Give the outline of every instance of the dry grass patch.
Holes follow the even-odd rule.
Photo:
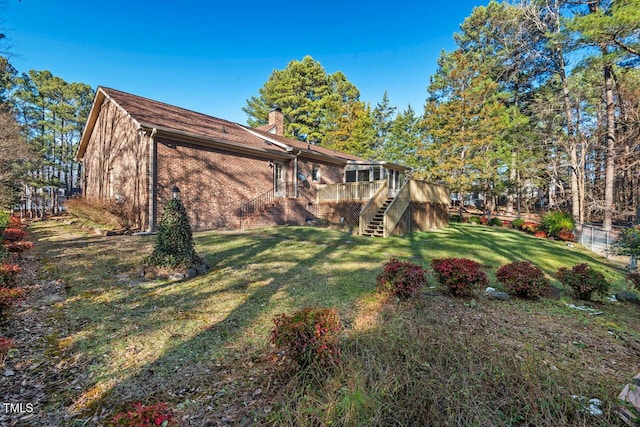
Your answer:
[[[41,222],[32,227],[43,275],[64,280],[67,300],[57,304],[56,323],[59,329],[52,338],[50,358],[60,365],[60,382],[51,386],[51,407],[60,422],[101,423],[133,401],[167,402],[184,425],[229,424],[254,421],[259,424],[336,425],[517,425],[529,423],[537,425],[605,425],[616,419],[609,410],[621,385],[636,372],[638,308],[599,300],[591,304],[605,313],[598,318],[566,307],[563,301],[511,301],[504,303],[478,299],[456,300],[440,294],[444,289],[430,289],[414,303],[385,302],[375,291],[375,278],[388,258],[406,259],[428,268],[430,259],[462,254],[483,264],[494,282],[492,270],[509,261],[530,260],[550,276],[560,266],[588,262],[604,273],[617,289],[625,285],[622,272],[584,250],[502,229],[456,225],[441,231],[387,239],[368,239],[335,231],[308,227],[267,228],[247,231],[195,233],[196,250],[213,267],[209,274],[180,282],[146,281],[137,276],[143,259],[152,251],[153,237],[116,236],[99,237],[59,223]],[[311,372],[292,376],[282,374],[268,342],[274,315],[309,306],[336,307],[347,328],[341,339],[342,363],[330,376]],[[605,416],[595,420],[581,411],[572,394],[601,398],[605,403]],[[87,374],[81,382],[75,379],[79,371]]]

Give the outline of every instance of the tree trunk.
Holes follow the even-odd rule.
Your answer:
[[[613,78],[611,65],[605,65],[604,70],[605,96],[607,125],[606,136],[606,151],[605,180],[604,203],[604,213],[603,228],[606,230],[612,230],[612,221],[614,209],[614,199],[615,163],[615,114],[613,96]],[[606,48],[603,48],[603,56],[607,53]]]

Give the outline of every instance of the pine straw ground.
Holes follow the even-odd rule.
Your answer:
[[[124,236],[100,237],[62,223],[42,222],[30,227],[37,247],[23,262],[27,270],[21,279],[30,294],[5,325],[0,325],[0,335],[15,338],[18,348],[8,356],[0,381],[4,402],[34,403],[33,414],[0,414],[1,425],[100,425],[132,402],[167,402],[181,425],[579,425],[618,425],[615,397],[637,371],[640,352],[639,307],[600,299],[588,305],[604,313],[597,316],[568,307],[566,303],[579,303],[565,295],[561,301],[536,300],[489,301],[479,294],[475,299],[452,299],[429,278],[432,287],[412,302],[387,301],[375,292],[375,277],[384,262],[393,256],[427,265],[431,257],[465,256],[487,264],[490,277],[498,266],[512,260],[529,259],[550,275],[557,267],[587,262],[604,272],[617,290],[626,287],[623,272],[587,251],[505,230],[457,225],[438,233],[421,233],[409,238],[369,239],[324,229],[292,227],[221,233],[196,233],[197,250],[214,266],[209,274],[183,282],[145,281],[139,278],[139,261],[152,250],[153,238]],[[342,362],[332,373],[311,371],[290,375],[267,342],[274,314],[310,305],[337,307],[346,327],[341,340]],[[584,402],[592,397],[602,399],[604,414],[598,418],[586,413]]]

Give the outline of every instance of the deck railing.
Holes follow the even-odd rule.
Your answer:
[[[369,200],[376,192],[380,187],[386,183],[386,180],[381,180],[377,181],[360,182],[318,185],[317,202],[329,201],[333,201],[337,202],[359,200]]]
[[[407,180],[397,194],[395,198],[387,208],[384,215],[383,222],[384,231],[383,232],[383,237],[386,238],[390,236],[393,230],[399,222],[410,203],[411,199],[411,194],[409,182]]]
[[[387,181],[383,181],[382,184],[366,204],[362,207],[359,217],[359,232],[362,236],[367,226],[371,221],[377,212],[384,203],[387,197]]]

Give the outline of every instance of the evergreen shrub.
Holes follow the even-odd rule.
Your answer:
[[[524,224],[525,220],[521,218],[518,218],[514,220],[513,219],[512,224],[513,228],[520,229],[521,229],[522,225]]]
[[[614,243],[614,247],[617,253],[623,255],[640,256],[640,225],[638,225],[633,227],[627,228],[621,231],[618,238]]]
[[[488,225],[493,226],[502,227],[503,223],[503,221],[498,218],[493,217],[489,222]]]
[[[475,224],[480,224],[481,222],[481,221],[480,217],[476,216],[472,216],[468,218],[468,223]]]
[[[10,216],[9,212],[0,210],[0,233],[4,231],[5,228],[7,228],[10,220]]]
[[[555,237],[559,237],[559,233],[562,231],[569,232],[571,233],[575,227],[575,222],[571,214],[564,212],[559,212],[549,212],[545,214],[542,220],[541,228],[547,232],[551,236]]]
[[[161,267],[180,268],[180,267],[187,268],[193,264],[200,261],[195,251],[192,233],[187,214],[183,204],[179,199],[171,199],[165,206],[158,228],[156,242],[153,252],[147,259],[150,264]]]

